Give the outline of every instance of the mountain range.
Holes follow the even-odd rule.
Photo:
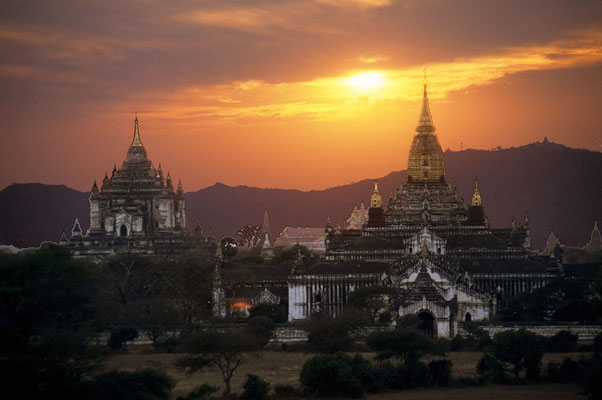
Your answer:
[[[506,149],[449,151],[444,152],[447,181],[456,184],[465,201],[469,203],[474,187],[474,181],[477,177],[485,211],[493,227],[509,227],[514,216],[522,224],[527,211],[532,229],[532,244],[542,249],[551,229],[555,232],[563,244],[582,246],[588,241],[595,220],[602,221],[602,153],[571,148],[545,140],[541,142]],[[206,234],[211,230],[216,236],[235,233],[239,227],[247,224],[262,225],[264,210],[268,210],[272,232],[275,237],[286,226],[323,227],[329,214],[333,225],[343,225],[353,209],[363,201],[368,205],[375,179],[366,179],[358,182],[322,190],[305,191],[282,189],[268,189],[244,186],[233,187],[220,183],[185,194],[188,220],[192,228],[199,220]],[[32,184],[12,184],[0,192],[0,243],[24,247],[37,246],[43,240],[58,240],[63,230],[68,234],[77,216],[85,231],[89,225],[88,192],[81,192],[62,185]],[[406,171],[396,171],[378,179],[380,192],[385,202],[397,186],[406,180]]]

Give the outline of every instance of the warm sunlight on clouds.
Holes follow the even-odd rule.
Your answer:
[[[306,82],[283,82],[273,83],[261,81],[234,82],[230,84],[211,86],[193,86],[161,96],[145,92],[130,105],[119,105],[117,109],[133,109],[134,105],[143,103],[148,115],[166,119],[203,118],[224,122],[252,118],[287,118],[297,116],[321,120],[340,120],[370,108],[375,102],[397,100],[417,100],[422,96],[423,66],[418,67],[373,71],[354,71],[343,77],[325,77]],[[506,75],[521,72],[574,67],[602,61],[602,31],[576,34],[569,38],[544,45],[508,49],[502,52],[481,57],[458,59],[450,62],[429,64],[426,69],[431,99],[443,100],[451,92],[488,84]]]
[[[485,1],[463,0],[185,0],[175,1],[9,0],[0,2],[0,149],[10,149],[0,153],[0,188],[14,182],[59,183],[88,191],[91,179],[122,160],[130,137],[133,116],[138,111],[143,137],[152,159],[170,166],[172,173],[182,178],[187,190],[209,185],[215,182],[308,189],[326,187],[404,169],[421,102],[425,66],[433,115],[443,148],[514,146],[547,137],[574,147],[602,150],[600,101],[602,82],[602,3],[598,0],[511,0]]]

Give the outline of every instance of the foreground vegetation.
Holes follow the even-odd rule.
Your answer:
[[[414,316],[399,318],[395,329],[360,335],[362,327],[377,320],[385,322],[391,317],[379,311],[389,295],[403,298],[403,293],[379,287],[354,293],[347,310],[337,319],[319,315],[305,324],[310,336],[306,345],[283,345],[275,351],[265,351],[276,323],[285,317],[277,305],[256,307],[245,323],[208,327],[197,324],[210,315],[210,258],[205,254],[185,254],[176,260],[152,261],[131,254],[119,255],[96,265],[73,259],[65,247],[45,243],[40,249],[16,255],[0,255],[0,372],[9,386],[28,398],[47,397],[89,399],[205,399],[219,397],[253,399],[264,399],[271,392],[278,397],[321,396],[396,396],[401,391],[438,387],[480,387],[487,384],[580,383],[583,391],[592,398],[600,397],[602,369],[602,333],[589,348],[594,354],[546,359],[546,351],[571,351],[576,349],[577,336],[565,331],[547,340],[524,330],[503,332],[491,338],[479,325],[465,324],[466,336],[451,341],[430,339],[420,333]],[[140,330],[149,332],[153,340],[152,352],[174,351],[178,354],[128,354],[128,342],[137,337]],[[111,336],[107,344],[93,345],[97,332],[111,327]],[[165,332],[175,326],[183,327],[181,336],[166,338]],[[453,350],[473,350],[469,354]],[[589,304],[599,304],[592,298]]]

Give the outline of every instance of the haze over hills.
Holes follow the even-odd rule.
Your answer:
[[[594,220],[602,221],[602,153],[571,148],[545,141],[515,148],[496,150],[483,150],[445,151],[447,181],[456,183],[466,202],[470,202],[475,180],[478,176],[485,211],[494,227],[509,227],[514,215],[521,224],[527,210],[531,222],[534,247],[543,247],[550,230],[554,230],[564,244],[581,246],[588,241]],[[329,213],[333,224],[344,224],[354,206],[364,201],[367,205],[373,188],[373,178],[324,190],[307,191],[257,188],[244,186],[231,187],[220,183],[186,194],[188,221],[193,227],[199,219],[206,233],[211,229],[216,235],[234,234],[239,227],[246,224],[262,224],[264,209],[268,210],[273,235],[277,235],[285,225],[322,227]],[[89,225],[88,193],[59,186],[36,184],[14,184],[0,192],[0,242],[21,247],[36,246],[43,240],[58,240],[63,229],[69,233],[75,217],[79,218],[85,231]],[[406,181],[406,171],[397,171],[378,179],[380,191],[385,202],[396,186]]]

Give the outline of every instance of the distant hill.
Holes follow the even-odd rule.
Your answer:
[[[542,248],[551,228],[564,244],[583,245],[588,239],[594,220],[602,221],[602,153],[570,148],[546,141],[510,149],[449,151],[445,152],[447,181],[456,183],[466,202],[470,201],[475,177],[478,177],[485,210],[493,226],[509,226],[513,215],[521,223],[527,210],[531,221],[534,246]],[[326,218],[330,213],[332,223],[343,225],[354,206],[363,201],[367,204],[373,188],[373,178],[324,190],[307,191],[257,188],[244,186],[231,187],[220,183],[194,192],[186,193],[188,219],[192,227],[199,218],[206,234],[210,228],[216,235],[233,234],[241,226],[247,224],[261,224],[264,210],[268,210],[273,234],[277,235],[285,225],[300,226],[324,226]],[[63,229],[70,231],[74,218],[78,216],[85,230],[89,224],[88,195],[66,187],[37,184],[15,184],[0,192],[0,242],[20,246],[36,246],[43,240],[58,240]],[[406,171],[397,171],[378,179],[380,191],[385,201],[397,185],[406,180]]]

